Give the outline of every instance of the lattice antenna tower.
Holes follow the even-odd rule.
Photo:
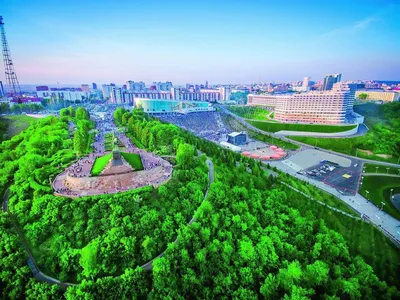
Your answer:
[[[17,97],[21,95],[21,91],[17,76],[14,69],[14,65],[12,61],[11,54],[8,45],[4,28],[4,24],[2,16],[0,16],[0,30],[2,45],[3,53],[3,57],[5,73],[7,90],[6,95],[10,97]]]

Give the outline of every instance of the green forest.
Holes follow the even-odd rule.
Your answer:
[[[26,264],[26,256],[7,215],[0,214],[0,268],[1,298],[56,299],[63,295],[68,299],[125,299],[129,298],[176,299],[198,298],[273,299],[391,299],[399,297],[399,253],[386,238],[370,225],[350,218],[311,201],[283,185],[282,181],[300,187],[301,183],[294,181],[287,175],[264,169],[261,163],[222,148],[211,142],[203,140],[171,124],[167,124],[146,116],[139,109],[132,112],[116,109],[115,123],[125,127],[133,142],[157,153],[176,156],[177,165],[174,170],[172,180],[155,190],[151,187],[115,194],[72,199],[52,196],[51,191],[38,191],[28,186],[17,173],[21,172],[19,164],[2,182],[3,189],[10,184],[10,209],[25,235],[41,268],[57,279],[79,283],[64,291],[34,280]],[[69,164],[74,156],[72,139],[68,138],[68,124],[61,119],[49,118],[32,125],[23,133],[1,144],[1,151],[10,153],[0,163],[4,165],[11,163],[17,148],[20,158],[31,153],[27,146],[32,137],[26,134],[59,125],[65,144],[54,142],[53,151],[58,154],[58,160],[36,149],[44,159],[42,168],[55,162],[57,167],[63,150],[72,154],[63,164]],[[215,181],[210,186],[207,198],[203,199],[208,183],[206,156],[213,160],[215,168]],[[146,271],[139,267],[166,249],[163,257],[155,259],[152,271]],[[196,222],[187,225],[194,213]],[[304,185],[311,194],[313,187]],[[196,149],[205,154],[199,156]],[[51,149],[48,144],[43,149]]]
[[[292,136],[291,139],[308,144],[342,153],[375,160],[382,161],[397,162],[400,157],[400,102],[387,103],[382,105],[370,103],[358,105],[354,105],[354,110],[358,113],[365,116],[365,123],[370,130],[363,136],[352,138],[324,138],[302,137]]]

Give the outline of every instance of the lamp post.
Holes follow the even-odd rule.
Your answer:
[[[400,169],[398,169],[398,174],[400,177]]]
[[[368,201],[368,197],[369,191],[366,190],[366,197]]]
[[[391,189],[390,190],[390,198],[388,199],[392,199],[393,188]]]
[[[363,173],[365,173],[365,167],[363,167]]]
[[[387,175],[388,173],[390,168],[389,167],[385,169],[387,169]]]
[[[376,169],[376,174],[378,172],[379,166],[375,167]]]
[[[386,204],[383,202],[381,202],[381,210],[383,210],[383,206]]]

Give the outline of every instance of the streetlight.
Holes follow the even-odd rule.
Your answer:
[[[368,199],[369,190],[368,192],[366,189],[366,198]]]
[[[376,169],[376,174],[378,172],[379,166],[375,167]]]
[[[363,173],[365,173],[365,167],[363,167]]]
[[[387,170],[387,175],[388,173],[390,168],[386,168]]]
[[[392,197],[393,189],[394,188],[390,189],[390,198],[389,199],[393,198]]]
[[[382,206],[381,204],[381,210],[383,210],[383,206],[386,204],[383,202],[381,202]]]
[[[400,169],[398,169],[398,174],[400,177]]]

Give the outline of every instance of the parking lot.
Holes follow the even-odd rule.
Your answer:
[[[327,161],[323,161],[319,164],[303,170],[298,173],[308,177],[322,182],[336,189],[344,195],[354,195],[357,193],[360,175],[358,168],[358,164],[348,167],[343,167],[333,162]]]

